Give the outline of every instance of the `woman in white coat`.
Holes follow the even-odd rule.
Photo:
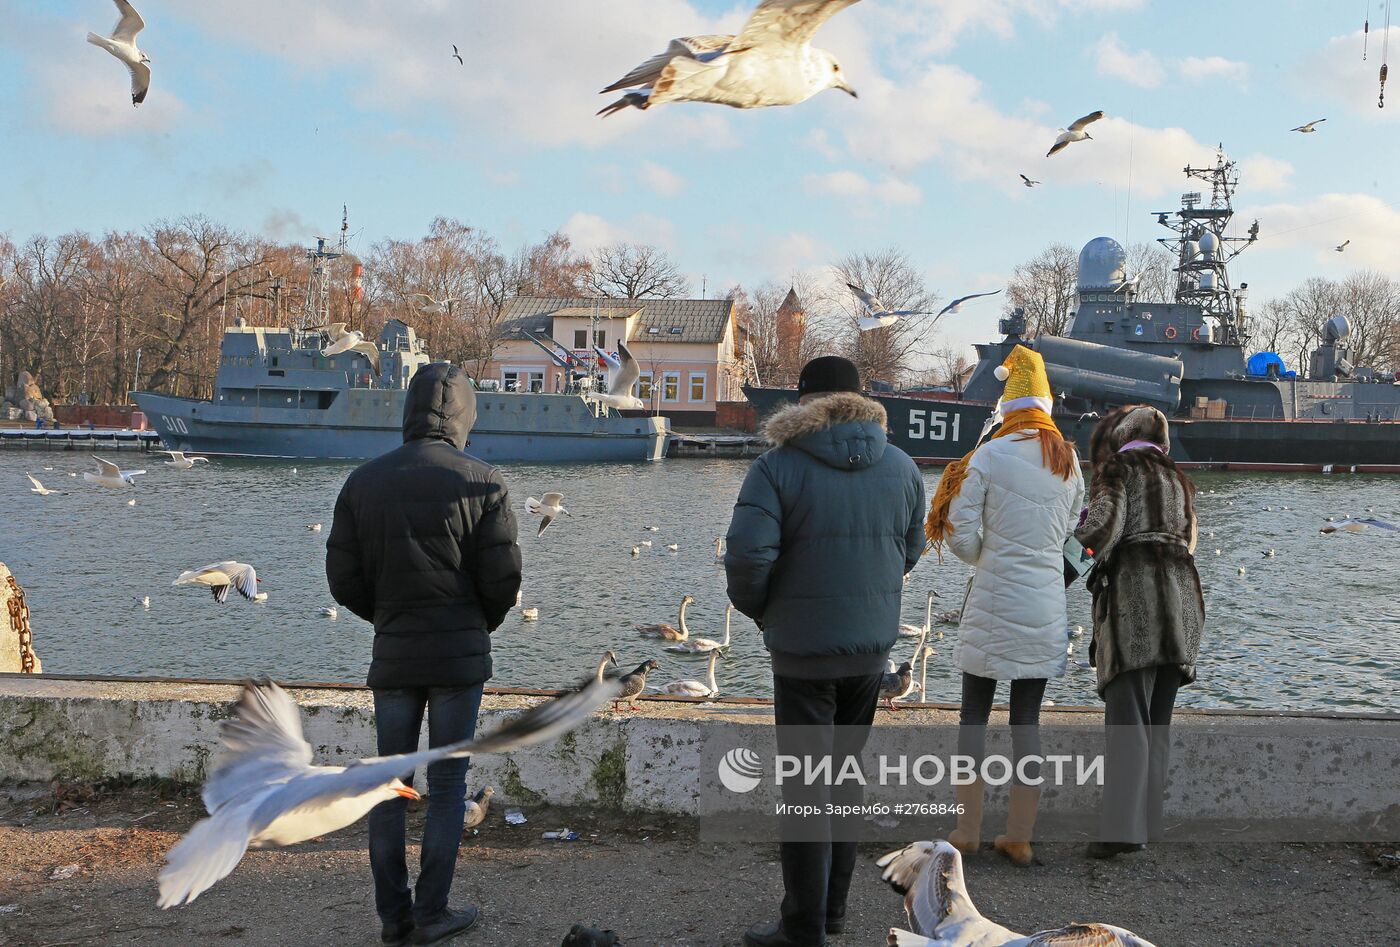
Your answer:
[[[1064,676],[1067,657],[1063,546],[1075,527],[1084,496],[1084,484],[1073,445],[1063,439],[1049,415],[1053,403],[1040,354],[1018,344],[995,373],[1007,383],[997,411],[1002,423],[989,440],[944,471],[931,507],[925,533],[937,549],[945,545],[976,569],[962,611],[955,660],[963,673],[958,754],[982,762],[988,720],[998,680],[1010,681],[1010,719],[1016,761],[1005,834],[995,838],[995,847],[1018,865],[1030,865],[1032,854],[1030,843],[1039,800],[1039,710],[1048,678]],[[968,854],[979,847],[985,785],[980,778],[955,790],[962,811],[948,841]]]

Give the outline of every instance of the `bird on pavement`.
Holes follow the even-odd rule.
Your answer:
[[[665,103],[686,101],[707,102],[741,108],[795,105],[828,88],[840,89],[855,98],[857,93],[847,80],[840,64],[830,52],[809,45],[814,34],[832,16],[858,0],[761,0],[738,35],[703,35],[673,39],[665,49],[602,90],[600,94],[624,90],[622,97],[597,112],[604,117],[631,107],[642,110]]]
[[[659,662],[652,660],[647,660],[632,671],[615,679],[621,684],[621,691],[616,693],[612,701],[614,710],[624,701],[628,703],[629,709],[637,710],[636,699],[644,690],[646,686],[646,676],[652,670],[659,668]]]
[[[99,467],[99,473],[84,472],[83,477],[85,481],[109,488],[118,489],[134,486],[136,476],[146,474],[145,470],[122,471],[116,464],[91,455]]]
[[[1071,143],[1086,140],[1092,140],[1092,136],[1088,134],[1085,130],[1088,125],[1103,118],[1105,114],[1101,109],[1087,115],[1073,122],[1068,129],[1059,129],[1057,137],[1045,157],[1052,156],[1065,148]]]
[[[136,46],[136,37],[145,27],[144,21],[128,0],[114,0],[120,15],[118,22],[110,37],[104,37],[92,32],[87,33],[86,42],[104,49],[128,67],[131,79],[131,99],[133,107],[139,106],[145,99],[149,89],[151,74],[149,57]]]
[[[466,805],[464,830],[474,828],[483,823],[489,810],[490,800],[496,791],[490,786],[485,786],[472,796]]]
[[[575,728],[620,692],[616,681],[592,681],[517,716],[484,737],[405,754],[356,760],[345,766],[320,766],[312,763],[312,749],[303,734],[299,709],[283,689],[271,682],[246,683],[232,718],[221,725],[219,750],[201,795],[210,817],[199,821],[167,855],[167,863],[158,876],[160,908],[167,908],[189,902],[234,870],[248,847],[289,845],[328,834],[356,822],[382,801],[419,796],[400,776],[443,759],[507,752],[551,739]]]
[[[538,528],[537,537],[541,536],[545,531],[559,515],[571,516],[568,510],[562,507],[562,493],[554,492],[544,493],[542,499],[538,499],[532,496],[527,498],[527,512],[533,515],[538,515],[542,517]]]
[[[973,903],[966,889],[960,852],[946,840],[916,842],[900,850],[887,853],[875,862],[883,870],[882,879],[904,898],[905,913],[914,933],[891,931],[888,943],[911,947],[1094,947],[1154,947],[1149,942],[1122,928],[1099,923],[1076,923],[1023,936],[982,916]]]
[[[204,585],[210,588],[216,602],[223,603],[227,601],[230,588],[236,589],[243,597],[251,601],[257,600],[259,581],[255,569],[252,565],[235,561],[224,561],[196,569],[183,571],[171,585],[196,584]]]

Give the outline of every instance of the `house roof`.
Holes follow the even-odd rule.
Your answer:
[[[507,301],[503,310],[501,328],[505,337],[522,338],[521,330],[553,332],[553,318],[589,318],[596,309],[601,318],[628,318],[640,309],[640,315],[628,341],[706,343],[717,344],[722,341],[731,318],[733,302],[727,299],[684,300],[563,298],[517,297]]]

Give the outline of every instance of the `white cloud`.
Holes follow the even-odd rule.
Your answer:
[[[1243,81],[1248,77],[1249,68],[1246,63],[1227,59],[1219,56],[1199,57],[1192,56],[1179,59],[1176,64],[1178,71],[1183,78],[1190,81],[1205,81],[1216,79],[1235,81]]]
[[[644,183],[653,191],[659,195],[666,196],[671,196],[680,192],[684,185],[684,181],[681,177],[670,170],[656,163],[648,161],[643,164],[641,170],[641,176]]]
[[[1245,159],[1240,162],[1241,182],[1251,193],[1283,190],[1288,188],[1294,169],[1290,162],[1261,155]]]
[[[670,252],[676,248],[676,230],[674,224],[667,219],[647,214],[638,214],[622,222],[614,222],[594,213],[580,211],[572,215],[561,229],[579,251],[586,254],[606,246],[621,242],[645,244],[655,246]]]
[[[1303,58],[1296,68],[1293,78],[1303,92],[1313,101],[1319,100],[1334,104],[1371,122],[1395,122],[1400,110],[1392,106],[1383,110],[1377,108],[1380,54],[1388,32],[1382,27],[1371,30],[1369,38],[1370,57],[1363,61],[1361,57],[1363,35],[1361,30],[1331,38],[1318,50]],[[1390,26],[1389,38],[1400,45],[1400,26]],[[1314,113],[1307,113],[1296,121],[1300,124],[1318,117]],[[1396,96],[1395,87],[1392,83],[1392,94]]]
[[[37,102],[43,121],[62,131],[88,136],[99,136],[134,132],[161,133],[177,127],[187,110],[183,102],[167,89],[153,84],[146,101],[140,107],[133,107],[130,100],[129,77],[125,69],[113,58],[104,54],[94,62],[64,57],[62,67],[44,64],[38,68],[40,93]]]
[[[1129,51],[1123,45],[1117,33],[1110,32],[1104,35],[1094,47],[1096,67],[1099,74],[1111,78],[1115,78],[1143,88],[1155,88],[1161,85],[1165,77],[1165,69],[1157,56],[1148,50]]]
[[[1337,270],[1347,270],[1362,264],[1400,278],[1400,259],[1393,250],[1400,243],[1400,210],[1373,196],[1356,193],[1327,193],[1302,203],[1278,203],[1242,209],[1236,219],[1259,218],[1261,230],[1258,253],[1291,249],[1306,253],[1312,265]],[[1334,248],[1349,238],[1351,242],[1344,253],[1337,253]]]
[[[917,38],[918,47],[922,52],[942,53],[952,49],[965,33],[984,31],[1004,40],[1029,23],[1043,27],[1054,25],[1062,16],[1121,12],[1146,6],[1146,0],[981,0],[891,0],[863,11],[863,15],[887,35]]]
[[[909,205],[921,202],[923,193],[918,186],[890,175],[881,181],[875,182],[849,169],[825,173],[808,175],[804,179],[804,188],[811,193],[827,194],[866,201],[871,200],[888,205]]]

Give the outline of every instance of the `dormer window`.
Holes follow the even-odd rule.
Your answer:
[[[660,333],[660,328],[652,326],[647,329],[648,334],[655,335]]]
[[[682,327],[674,326],[668,330],[671,335],[681,335],[683,331]]]

